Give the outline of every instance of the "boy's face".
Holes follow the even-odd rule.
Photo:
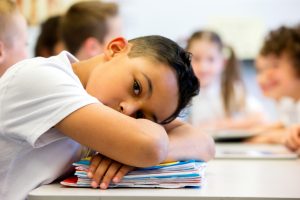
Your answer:
[[[157,122],[161,122],[172,115],[175,111],[177,107],[178,97],[178,89],[176,75],[174,71],[168,66],[145,57],[140,57],[130,58],[127,56],[129,49],[115,54],[100,66],[94,69],[87,83],[86,89],[91,95],[96,97],[104,104],[118,111],[135,118],[145,118]],[[105,54],[110,54],[107,50]]]
[[[224,64],[224,60],[222,55],[217,44],[214,43],[209,41],[199,39],[193,41],[189,49],[189,52],[191,52],[193,56],[192,57],[192,64],[195,74],[200,81],[201,83],[201,87],[205,87],[208,86],[219,76],[223,69]]]
[[[296,73],[290,58],[285,54],[278,57],[274,55],[260,56],[256,59],[257,79],[258,83],[260,86],[264,95],[277,100],[283,97],[290,97],[298,99],[300,95],[300,77],[297,77]]]

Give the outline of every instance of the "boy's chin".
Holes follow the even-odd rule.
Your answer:
[[[264,96],[266,97],[277,101],[281,99],[282,97],[283,96],[277,93],[271,92],[263,92]]]

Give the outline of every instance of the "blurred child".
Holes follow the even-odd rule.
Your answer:
[[[118,8],[117,4],[109,2],[91,1],[85,1],[76,3],[70,7],[65,15],[62,19],[61,28],[62,34],[62,38],[68,51],[76,56],[80,60],[89,58],[103,52],[106,43],[111,39],[115,37],[120,35],[120,29],[121,25],[120,23],[120,19],[118,15]]]
[[[43,22],[41,26],[41,30],[36,43],[35,50],[35,56],[48,57],[55,55],[56,55],[61,52],[64,48],[63,42],[61,41],[59,28],[61,16],[53,16],[49,18],[44,22]]]
[[[201,93],[196,97],[193,100],[190,112],[189,121],[195,126],[208,129],[245,129],[261,123],[262,121],[262,110],[261,106],[254,98],[247,95],[244,86],[240,73],[240,67],[232,49],[224,45],[220,37],[217,33],[210,31],[199,31],[192,34],[187,43],[187,50],[192,53],[192,65],[196,75],[200,82],[201,89]]]
[[[17,62],[26,58],[27,58],[27,26],[25,18],[22,16],[18,10],[15,2],[11,0],[1,0],[0,3],[0,62],[0,78],[8,68]]]
[[[267,127],[262,127],[263,134],[250,140],[250,142],[263,143],[284,143],[286,135],[287,127],[300,123],[300,47],[300,26],[290,27],[283,26],[270,32],[267,36],[261,49],[256,61],[257,75],[257,79],[262,91],[265,96],[274,99],[277,103],[279,118],[279,122],[275,125],[271,125]]]
[[[98,152],[110,160],[104,159],[105,163],[111,164],[105,170],[104,177],[97,178],[98,172],[92,176],[98,186],[100,180],[105,181],[100,184],[102,190],[106,188],[113,177],[120,176],[119,172],[123,170],[122,166],[135,166],[139,167],[155,165],[163,161],[194,159],[208,160],[212,158],[214,153],[213,141],[210,137],[196,130],[187,124],[175,119],[180,111],[186,106],[191,98],[199,92],[199,83],[192,70],[190,63],[190,55],[181,48],[174,42],[161,36],[146,36],[127,41],[123,38],[117,38],[109,42],[104,50],[104,53],[87,60],[79,62],[74,56],[64,51],[56,56],[46,58],[38,57],[20,62],[12,67],[0,80],[0,166],[0,176],[2,180],[0,187],[0,196],[4,199],[24,199],[31,190],[41,185],[50,183],[68,170],[72,162],[79,159],[78,151],[80,146],[76,141]]]

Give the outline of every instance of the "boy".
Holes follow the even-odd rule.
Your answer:
[[[257,79],[262,91],[265,96],[273,99],[277,102],[277,106],[279,117],[279,123],[271,125],[272,126],[262,128],[264,133],[250,140],[251,142],[260,143],[284,143],[286,135],[287,128],[295,124],[300,123],[300,66],[300,51],[299,47],[300,43],[300,26],[290,27],[283,26],[271,32],[267,36],[256,62],[257,72]]]
[[[0,78],[8,68],[17,62],[26,58],[27,56],[27,25],[24,17],[20,14],[14,1],[8,0],[1,0],[0,3],[0,62]]]
[[[113,38],[119,36],[121,31],[120,30],[121,25],[120,20],[118,14],[118,8],[117,4],[113,3],[94,1],[88,1],[84,2],[80,2],[76,3],[70,7],[65,15],[63,16],[61,26],[61,31],[62,39],[65,44],[67,50],[80,60],[88,59],[103,52],[106,43]]]
[[[151,166],[166,160],[203,159],[207,161],[213,157],[214,151],[213,141],[210,137],[175,119],[179,113],[188,103],[191,98],[198,93],[199,84],[192,70],[189,54],[172,41],[160,36],[149,36],[133,39],[128,42],[123,38],[117,38],[108,43],[102,54],[85,61],[79,62],[70,54],[63,52],[57,56],[46,58],[39,57],[23,61],[17,64],[0,79],[0,144],[1,148],[0,161],[0,176],[2,180],[0,196],[6,199],[24,199],[29,191],[41,185],[51,182],[66,172],[72,162],[79,159],[79,144],[75,140],[109,158],[126,165],[140,167]]]

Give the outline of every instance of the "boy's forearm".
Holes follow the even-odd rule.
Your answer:
[[[80,109],[72,113],[55,126],[61,132],[82,144],[112,159],[125,164],[138,167],[144,167],[154,165],[164,160],[167,154],[167,151],[169,139],[163,127],[148,120],[142,119],[134,119],[119,113],[109,108],[95,104],[91,104]]]
[[[215,151],[215,146],[212,137],[196,129],[190,125],[186,123],[175,120],[172,125],[166,128],[169,136],[169,144],[168,153],[166,161],[179,160],[186,160],[191,159],[202,160],[206,161],[210,160],[214,157]]]

